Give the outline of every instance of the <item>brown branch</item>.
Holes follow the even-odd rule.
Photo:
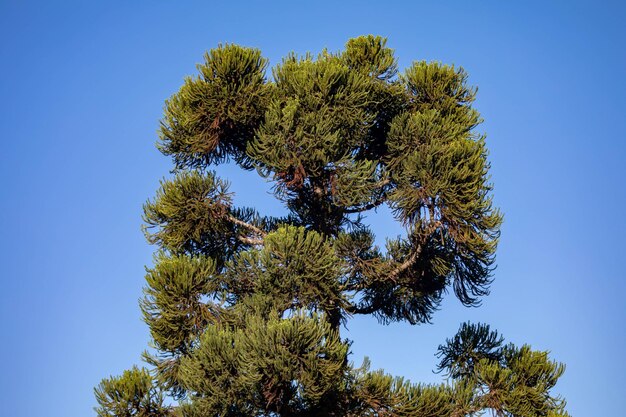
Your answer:
[[[266,236],[266,232],[251,224],[241,220],[237,218],[232,215],[228,215],[228,220],[253,232],[258,235],[264,237]]]
[[[394,282],[397,282],[397,279],[400,274],[414,264],[418,258],[420,254],[422,249],[422,245],[420,243],[415,249],[411,255],[402,264],[397,267],[388,275],[388,279]]]
[[[266,232],[255,226],[251,224],[239,219],[234,216],[229,214],[227,217],[228,220],[237,225],[249,230],[253,232],[258,237],[238,236],[238,238],[241,242],[252,245],[262,245],[264,241],[263,239],[267,234]]]
[[[346,209],[344,213],[350,214],[357,213],[370,210],[377,207],[386,201],[387,201],[387,198],[385,194],[384,196],[373,202],[369,203],[364,206],[359,207],[355,208]]]
[[[436,221],[428,226],[421,240],[409,257],[400,265],[391,272],[388,278],[395,283],[400,273],[407,269],[414,264],[421,253],[422,249],[422,245],[424,245],[429,237],[441,226],[441,221]]]
[[[238,238],[241,242],[252,245],[263,245],[264,241],[263,239],[258,239],[250,238],[242,236],[239,236]]]
[[[442,225],[440,221],[433,222],[435,223],[430,224],[423,235],[421,240],[409,256],[403,263],[399,265],[387,275],[386,279],[391,281],[396,285],[398,276],[404,271],[413,265],[417,260],[422,251],[424,245],[429,237]],[[360,307],[352,304],[345,308],[345,311],[351,314],[370,314],[381,308],[381,301],[379,300],[368,306]],[[350,288],[354,290],[361,290],[358,288]]]

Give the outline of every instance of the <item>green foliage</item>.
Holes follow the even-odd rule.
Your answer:
[[[351,416],[409,416],[434,417],[450,415],[454,411],[455,391],[450,387],[442,384],[431,386],[417,384],[412,384],[408,381],[400,377],[393,377],[379,370],[372,373],[369,369],[370,361],[366,358],[362,367],[354,370],[350,386],[350,403],[346,415]]]
[[[205,256],[191,257],[184,255],[169,257],[161,253],[156,258],[156,267],[147,270],[145,296],[140,302],[144,318],[149,327],[154,347],[165,354],[158,356],[145,354],[147,361],[156,367],[158,380],[162,387],[171,391],[177,396],[182,395],[178,374],[179,358],[191,351],[194,342],[207,326],[215,320],[219,307],[205,301],[203,297],[217,294],[220,289],[220,283],[215,278],[216,266],[212,259]]]
[[[368,76],[384,81],[392,79],[397,73],[397,61],[393,54],[392,50],[386,46],[387,40],[379,36],[367,36],[350,39],[346,44],[346,49],[343,55],[343,59],[350,69],[363,73]]]
[[[167,101],[161,126],[159,148],[164,154],[173,156],[177,168],[199,167],[233,158],[239,163],[245,164],[247,160],[245,153],[246,142],[254,136],[254,131],[262,120],[266,104],[266,94],[264,73],[267,62],[256,49],[245,48],[235,45],[225,45],[212,50],[206,54],[204,64],[198,65],[200,76],[196,78],[187,78],[181,90]]]
[[[153,384],[149,373],[146,369],[134,367],[130,370],[124,371],[123,376],[104,379],[95,389],[95,395],[99,406],[94,409],[99,417],[163,417],[172,415],[171,410],[163,405],[163,397],[160,391]]]
[[[462,324],[457,334],[451,339],[447,339],[445,344],[439,346],[437,355],[441,360],[438,366],[439,371],[445,371],[453,378],[457,378],[468,377],[474,373],[474,368],[481,359],[486,359],[490,361],[499,361],[503,354],[502,348],[503,338],[495,331],[491,331],[488,325],[482,324],[473,324],[468,322]]]
[[[550,392],[565,369],[565,365],[549,360],[547,352],[533,351],[527,344],[520,347],[509,344],[503,347],[503,339],[496,331],[491,331],[487,325],[463,323],[455,336],[439,346],[440,370],[445,370],[452,379],[462,381],[462,385],[471,392],[467,408],[476,410],[491,409],[499,416],[528,416],[567,415],[564,409],[565,401],[559,397],[552,396]]]
[[[419,61],[400,74],[394,53],[380,36],[364,36],[349,40],[344,51],[288,56],[272,69],[271,81],[266,78],[267,60],[255,49],[226,44],[208,52],[196,78],[187,78],[180,90],[166,102],[157,148],[174,160],[173,178],[163,180],[155,198],[144,205],[144,231],[149,242],[158,246],[153,266],[148,269],[141,307],[152,338],[152,350],[143,357],[153,367],[155,386],[145,370],[127,371],[122,377],[104,380],[96,390],[100,416],[158,416],[173,412],[183,416],[354,416],[474,416],[490,410],[498,416],[565,416],[564,401],[550,393],[564,368],[540,352],[503,344],[503,339],[485,325],[464,324],[457,335],[439,347],[440,369],[448,375],[447,383],[434,386],[417,384],[370,369],[368,361],[358,369],[349,363],[350,340],[341,340],[340,331],[353,315],[374,315],[382,324],[400,320],[413,324],[430,322],[448,290],[467,306],[477,305],[489,291],[502,216],[492,203],[485,136],[475,131],[482,118],[472,106],[476,95],[463,68]],[[211,168],[228,160],[273,182],[273,193],[290,211],[285,218],[263,216],[253,208],[235,207],[227,182],[218,178]],[[407,232],[379,248],[365,220],[368,212],[386,204]],[[162,391],[179,401],[173,411],[162,407]]]
[[[157,346],[163,350],[173,351],[183,353],[189,349],[191,341],[202,332],[210,320],[212,315],[207,304],[201,299],[202,295],[212,294],[219,290],[218,284],[211,278],[215,273],[215,264],[211,259],[204,256],[192,258],[185,255],[170,257],[159,255],[156,260],[157,264],[153,269],[149,269],[146,278],[147,285],[145,291],[145,297],[141,303],[145,321],[149,325],[153,340]]]
[[[217,178],[213,174],[202,175],[197,172],[181,172],[172,181],[162,181],[154,202],[147,202],[144,206],[144,220],[147,225],[144,229],[149,243],[160,244],[162,248],[173,253],[194,253],[201,252],[217,258],[223,258],[225,252],[230,251],[233,231],[225,218],[228,213],[230,204],[230,197],[227,193],[226,183]],[[151,229],[157,230],[150,234]]]
[[[341,309],[346,303],[340,287],[339,277],[343,274],[343,265],[329,241],[322,235],[314,231],[307,231],[302,227],[286,226],[266,235],[262,248],[242,252],[228,265],[226,275],[228,290],[234,297],[233,304],[243,297],[259,294],[267,296],[267,302],[271,304],[271,310],[282,314],[289,310],[307,309],[311,311],[319,310],[325,313],[327,318],[337,325],[340,318]]]
[[[256,315],[248,315],[240,326],[234,328],[226,326],[209,327],[201,338],[198,349],[183,361],[181,373],[184,385],[196,394],[184,405],[185,415],[265,415],[262,413],[276,413],[280,415],[295,415],[314,409],[323,415],[322,410],[332,408],[342,384],[341,376],[345,371],[348,345],[340,340],[337,332],[321,317],[300,312],[284,319],[274,313],[266,320]]]

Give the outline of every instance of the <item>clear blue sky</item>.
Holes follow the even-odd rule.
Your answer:
[[[486,121],[480,128],[488,134],[495,200],[506,215],[492,292],[479,309],[466,309],[449,296],[431,326],[377,325],[373,320],[359,319],[349,323],[355,363],[368,354],[374,365],[416,381],[439,382],[442,376],[433,374],[435,348],[465,320],[485,321],[501,331],[509,340],[552,352],[552,357],[567,364],[567,371],[555,390],[566,397],[574,416],[622,415],[626,406],[623,378],[626,373],[626,277],[624,272],[626,123],[626,10],[616,2],[407,2],[330,1],[302,2],[84,1],[0,1],[0,111],[2,150],[0,154],[1,201],[0,394],[3,417],[94,415],[92,388],[103,378],[140,362],[140,352],[147,346],[148,334],[137,305],[152,250],[140,232],[142,202],[152,197],[160,179],[168,173],[170,161],[155,150],[156,131],[164,100],[178,89],[185,75],[193,74],[205,51],[224,41],[258,47],[275,65],[288,51],[339,50],[349,37],[371,33],[387,36],[403,68],[419,58],[464,66],[479,91],[477,106]],[[266,196],[267,184],[227,166],[220,171],[231,178],[237,202],[269,211],[280,209]],[[381,212],[371,218],[381,239],[400,230]]]

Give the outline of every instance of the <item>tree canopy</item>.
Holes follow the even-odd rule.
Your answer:
[[[472,105],[476,95],[463,68],[418,60],[400,74],[394,53],[380,36],[364,36],[348,40],[344,51],[288,56],[267,75],[268,62],[259,50],[231,44],[219,46],[206,54],[197,76],[187,78],[179,91],[166,101],[157,148],[174,161],[173,177],[163,180],[155,197],[144,205],[145,235],[158,248],[153,266],[147,269],[145,293],[140,305],[152,336],[153,349],[143,355],[153,372],[137,369],[104,380],[96,390],[99,416],[470,416],[489,410],[498,416],[566,416],[563,400],[549,393],[565,368],[547,357],[547,353],[508,344],[485,324],[463,323],[458,334],[439,347],[440,369],[448,378],[440,385],[417,384],[370,369],[368,361],[358,368],[349,361],[350,341],[341,337],[341,329],[355,315],[373,315],[382,324],[400,321],[417,324],[431,321],[445,294],[451,292],[466,306],[476,306],[489,291],[502,216],[493,206],[485,137],[476,130],[482,119]],[[284,203],[289,215],[278,219],[250,207],[236,207],[226,182],[211,169],[229,161],[272,182],[274,196]],[[386,204],[407,232],[379,248],[366,221],[366,213]],[[163,395],[177,400],[177,406],[163,406]]]

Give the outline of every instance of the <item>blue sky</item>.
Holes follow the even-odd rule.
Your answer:
[[[566,397],[573,416],[618,415],[626,408],[623,383],[626,367],[624,240],[626,96],[626,9],[617,2],[428,2],[228,2],[115,1],[99,2],[34,2],[1,0],[0,5],[0,111],[2,150],[0,154],[1,201],[0,348],[0,395],[4,415],[13,417],[94,415],[92,389],[102,378],[138,364],[149,337],[138,307],[145,267],[151,263],[152,251],[140,232],[142,203],[152,195],[172,165],[153,147],[164,100],[178,89],[185,75],[192,75],[205,50],[225,41],[257,47],[275,64],[290,51],[339,50],[348,38],[369,33],[387,36],[403,69],[414,60],[435,60],[464,67],[479,90],[476,106],[486,121],[480,128],[487,135],[495,200],[505,215],[492,293],[480,308],[464,309],[454,297],[448,297],[430,326],[381,325],[363,317],[350,322],[348,336],[354,340],[352,359],[359,364],[366,354],[375,366],[416,381],[437,382],[442,377],[433,373],[436,347],[466,320],[488,322],[516,344],[528,343],[568,365],[556,391]],[[236,202],[270,212],[281,210],[267,195],[268,186],[253,175],[225,166],[219,172],[231,180]],[[402,232],[383,209],[369,219],[381,238]]]

